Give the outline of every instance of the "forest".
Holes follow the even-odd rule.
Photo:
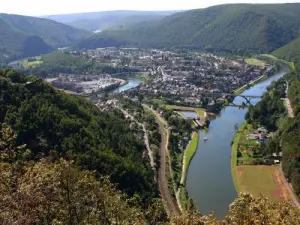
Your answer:
[[[22,68],[21,64],[21,71],[25,73],[25,74],[29,74],[33,75],[35,74],[39,74],[39,76],[44,78],[49,77],[56,77],[61,74],[78,75],[89,74],[93,74],[97,75],[105,73],[110,74],[116,74],[122,72],[136,72],[136,70],[128,68],[118,67],[113,67],[106,65],[100,63],[95,61],[86,59],[82,57],[74,56],[68,53],[64,53],[59,51],[54,51],[54,52],[41,56],[42,63],[37,65],[25,68]]]
[[[180,215],[167,215],[159,195],[152,171],[149,166],[149,160],[141,158],[145,147],[137,129],[132,129],[122,113],[117,110],[102,112],[91,103],[80,97],[72,96],[56,90],[47,83],[36,77],[25,77],[15,70],[0,70],[0,219],[0,224],[154,224],[245,224],[272,224],[276,222],[288,224],[298,224],[300,217],[300,212],[287,203],[272,203],[263,197],[256,199],[248,194],[243,194],[230,205],[228,215],[225,220],[217,220],[213,215],[201,216],[191,204],[187,213]],[[154,118],[149,118],[151,130],[155,130]],[[125,102],[128,108],[141,107],[130,102]],[[256,223],[263,213],[265,220]]]
[[[269,154],[283,152],[282,165],[283,170],[287,178],[292,184],[297,195],[300,196],[300,138],[299,140],[300,132],[300,72],[300,58],[299,49],[300,45],[298,45],[299,39],[298,39],[272,53],[280,58],[294,62],[296,69],[285,76],[285,77],[274,83],[268,88],[269,92],[264,95],[262,101],[255,106],[250,108],[246,116],[246,118],[249,122],[263,125],[273,132],[274,132],[274,136],[271,139],[266,147],[266,152]],[[288,117],[286,108],[282,99],[288,97],[292,105],[295,118],[290,118]],[[286,93],[287,84],[288,86],[288,92],[286,96]]]
[[[39,18],[26,16],[6,14],[0,13],[0,62],[9,62],[21,58],[48,53],[58,47],[63,47],[71,44],[78,40],[88,36],[90,33],[86,31],[77,29],[67,25],[50,20]]]
[[[45,82],[38,78],[26,77],[13,70],[1,70],[0,75],[0,120],[1,126],[11,126],[16,135],[16,145],[25,145],[30,151],[30,159],[37,160],[46,156],[52,159],[66,158],[73,161],[82,168],[97,172],[102,175],[109,175],[112,182],[116,184],[117,188],[125,192],[130,196],[137,195],[145,204],[158,195],[157,187],[153,180],[153,172],[150,167],[148,161],[142,158],[142,154],[145,149],[142,137],[138,136],[136,132],[130,128],[130,122],[125,119],[123,114],[117,110],[112,110],[108,112],[100,112],[96,106],[82,98],[69,95],[55,89]]]
[[[158,21],[136,24],[134,27],[120,30],[108,30],[88,37],[75,44],[80,48],[92,48],[115,46],[115,47],[126,46],[160,48],[175,48],[198,49],[215,52],[236,53],[242,54],[257,53],[269,53],[282,46],[288,43],[299,36],[300,21],[298,16],[300,12],[300,4],[228,4],[215,6],[203,9],[190,10],[174,14]]]

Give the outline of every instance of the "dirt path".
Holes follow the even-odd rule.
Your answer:
[[[290,118],[294,118],[294,114],[292,106],[290,101],[288,97],[288,91],[289,85],[290,84],[286,83],[287,85],[286,92],[286,96],[285,101],[288,112],[288,114]]]
[[[164,202],[169,216],[173,214],[178,215],[181,213],[180,209],[177,203],[174,198],[170,195],[168,187],[168,182],[166,179],[166,160],[168,152],[169,131],[170,130],[166,128],[165,129],[166,123],[157,112],[152,109],[148,106],[146,105],[142,105],[146,108],[151,111],[159,122],[159,129],[161,134],[162,140],[160,145],[160,149],[159,153],[160,157],[160,164],[158,180],[160,190],[162,198]]]
[[[138,125],[142,127],[144,134],[144,139],[145,145],[147,149],[148,154],[150,161],[151,168],[155,171],[156,171],[155,166],[156,166],[154,161],[153,152],[150,147],[149,141],[148,132],[144,124],[143,124],[139,122],[131,115],[123,109],[117,106],[116,108],[117,108],[123,112],[123,114],[130,118],[131,120],[136,122]]]
[[[187,170],[186,165],[186,158],[187,150],[185,150],[183,158],[182,169],[182,174],[179,187],[176,193],[176,195],[177,203],[181,211],[183,211],[183,208],[180,201],[180,193],[182,188],[184,188],[183,186],[186,178],[186,174],[187,173],[183,172]]]
[[[282,169],[281,165],[280,164],[280,169],[281,185],[283,185],[287,191],[290,198],[290,199],[294,205],[295,207],[300,208],[300,204],[297,197],[294,192],[291,188],[285,177],[283,172]]]
[[[150,147],[149,141],[148,132],[145,125],[143,123],[142,125],[144,133],[144,139],[145,143],[148,153],[150,160],[150,162],[152,169],[156,170],[155,169],[155,164],[153,154],[153,152]]]

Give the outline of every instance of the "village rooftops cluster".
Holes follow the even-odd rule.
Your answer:
[[[251,81],[261,76],[271,68],[269,65],[257,66],[247,64],[243,58],[228,58],[217,56],[213,54],[188,51],[175,52],[165,51],[154,49],[126,48],[119,48],[111,47],[91,50],[79,51],[75,51],[61,50],[66,52],[66,54],[71,54],[78,57],[82,57],[99,63],[104,66],[120,68],[121,73],[111,75],[121,76],[126,75],[125,71],[132,74],[144,73],[151,82],[147,82],[138,89],[146,96],[167,98],[172,100],[174,104],[178,104],[202,107],[206,108],[211,105],[218,103],[226,102],[228,94],[232,93],[239,88],[247,84]]]

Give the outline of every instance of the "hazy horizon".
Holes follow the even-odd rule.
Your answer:
[[[53,0],[49,2],[46,2],[38,0],[29,0],[25,1],[21,0],[11,0],[1,4],[0,13],[16,14],[32,16],[40,16],[64,14],[83,13],[105,11],[120,11],[124,10],[143,11],[163,11],[186,10],[204,8],[215,5],[225,4],[232,3],[258,3],[262,4],[264,3],[268,4],[285,3],[300,3],[300,0],[291,1],[281,0],[248,0],[244,1],[238,0],[213,0],[209,1],[189,0],[177,2],[176,1],[172,2],[153,0],[149,2],[138,2],[135,0],[127,0],[126,2],[121,0],[111,0],[104,3],[99,4],[99,1],[93,0],[86,0],[83,2]]]

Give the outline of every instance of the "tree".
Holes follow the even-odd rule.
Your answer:
[[[286,202],[282,203],[276,202],[272,202],[267,199],[263,197],[255,198],[249,194],[241,193],[239,197],[229,206],[229,212],[225,219],[226,220],[218,220],[212,215],[204,216],[200,216],[198,212],[193,211],[189,211],[185,214],[180,216],[175,217],[171,220],[171,224],[178,225],[204,225],[208,224],[217,225],[251,225],[249,224],[258,225],[271,225],[275,224],[282,225],[280,224],[298,225],[300,222],[300,210],[294,207]]]
[[[44,159],[35,164],[29,163],[17,172],[13,171],[14,164],[0,163],[0,196],[1,202],[0,209],[0,224],[106,224],[146,224],[145,219],[140,209],[128,205],[126,198],[122,197],[110,183],[107,177],[101,177],[98,182],[94,177],[93,173],[86,171],[82,171],[71,163],[64,160],[60,160],[55,163],[51,163],[48,159]]]
[[[17,135],[16,137],[16,135],[11,127],[3,123],[1,127],[0,134],[0,159],[1,161],[10,162],[15,162],[18,160],[23,160],[28,157],[29,157],[30,153],[31,153],[30,150],[26,149],[26,144],[25,144],[18,146],[16,142]]]

